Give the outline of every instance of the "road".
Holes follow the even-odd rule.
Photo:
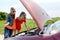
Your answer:
[[[4,38],[4,36],[2,35],[0,35],[0,40],[3,40]]]

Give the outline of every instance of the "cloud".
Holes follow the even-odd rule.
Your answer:
[[[59,11],[60,9],[58,9],[58,5],[57,4],[58,4],[58,2],[60,2],[60,0],[33,0],[34,2],[38,3],[41,7],[50,15],[50,17],[60,17],[60,11]],[[24,7],[21,3],[20,1],[14,5],[11,5],[12,7],[15,7],[17,10],[19,14],[17,14],[17,16],[20,14],[21,11],[25,11],[27,13],[27,17],[29,17],[30,18],[31,16],[28,13]],[[43,4],[40,4],[40,3],[43,3]],[[51,3],[54,3],[54,4]],[[40,5],[43,5],[43,6]],[[49,5],[51,5],[49,6]],[[56,4],[56,5],[55,4]],[[54,5],[54,6],[53,5]],[[56,5],[57,5],[57,6]],[[30,17],[29,17],[30,16]]]
[[[60,4],[60,0],[31,0],[39,4],[51,17],[60,17],[60,6],[59,6]],[[27,17],[31,17],[27,11],[24,7],[19,0],[11,0],[13,1],[9,0],[1,0],[0,6],[1,5],[0,9],[2,9],[0,11],[4,11],[9,12],[11,10],[8,10],[12,7],[14,7],[17,11],[18,15],[17,13],[18,16],[22,10],[23,11],[26,12],[27,16]]]
[[[60,17],[60,10],[50,10],[46,12],[51,16],[49,17]]]

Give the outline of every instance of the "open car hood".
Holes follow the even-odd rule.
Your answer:
[[[35,21],[38,27],[42,30],[45,23],[48,19],[50,19],[49,15],[36,3],[32,1],[34,0],[20,0],[21,2],[28,11],[32,17]]]
[[[40,5],[38,5],[31,0],[20,0],[21,2],[26,8],[33,18],[40,29],[42,30],[45,22],[49,19],[50,19],[50,18],[44,10],[43,11],[41,7],[38,6]],[[8,40],[60,40],[60,31],[59,33],[49,36],[42,36],[42,37],[37,35],[31,36],[20,36],[11,38]]]

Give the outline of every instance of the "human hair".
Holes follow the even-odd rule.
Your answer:
[[[11,12],[14,11],[15,13],[15,8],[13,7],[11,7],[10,11],[11,16],[12,15],[13,19],[15,19],[15,14],[13,16],[12,13]]]
[[[10,11],[11,10],[15,10],[14,7],[11,7]]]
[[[15,19],[15,15],[16,14],[12,15],[13,19]]]
[[[20,12],[22,13],[19,15],[21,17],[23,14],[25,19],[26,19],[26,13],[24,12]]]

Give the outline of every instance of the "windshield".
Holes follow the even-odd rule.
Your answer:
[[[55,22],[53,26],[52,30],[55,30],[60,31],[60,21],[56,22]]]
[[[58,21],[54,23],[47,26],[44,31],[45,34],[52,34],[58,32],[60,32],[60,21]]]

